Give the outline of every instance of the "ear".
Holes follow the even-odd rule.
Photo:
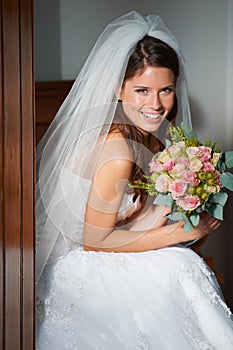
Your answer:
[[[119,95],[119,99],[122,101],[123,100],[124,92],[124,88],[121,88]]]
[[[118,84],[114,89],[115,96],[117,97],[120,102],[122,99],[123,92],[124,88],[119,86]]]

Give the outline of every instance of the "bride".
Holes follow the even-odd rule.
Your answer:
[[[108,25],[98,40],[66,99],[38,148],[37,159],[37,247],[36,251],[37,281],[37,315],[36,348],[40,350],[91,349],[105,350],[153,349],[157,350],[206,349],[233,350],[233,317],[225,303],[214,274],[197,254],[187,247],[189,242],[200,238],[208,234],[219,226],[219,221],[209,215],[203,215],[198,226],[190,233],[184,233],[183,222],[171,223],[164,217],[170,208],[152,205],[152,200],[140,189],[132,189],[127,185],[143,178],[148,172],[148,164],[153,154],[164,149],[164,141],[169,125],[182,121],[191,126],[183,58],[175,38],[158,15],[143,16],[133,11],[119,18]]]

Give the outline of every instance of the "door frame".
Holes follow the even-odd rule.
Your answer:
[[[0,65],[0,145],[1,149],[0,156],[0,191],[1,195],[0,210],[0,336],[0,349],[7,350],[30,350],[34,349],[34,249],[34,228],[35,222],[34,211],[35,196],[34,192],[35,178],[35,122],[34,103],[33,22],[33,0],[1,0],[0,7],[0,44],[1,48]]]

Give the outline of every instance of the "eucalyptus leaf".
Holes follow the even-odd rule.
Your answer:
[[[171,146],[171,141],[167,139],[165,139],[165,147],[167,148]]]
[[[179,212],[172,212],[172,213],[165,215],[165,216],[173,221],[179,221],[183,220],[183,214]]]
[[[189,140],[190,139],[198,139],[198,137],[196,133],[197,132],[195,132],[191,129],[183,122],[181,122],[180,126],[183,132],[185,137]]]
[[[217,203],[223,206],[224,206],[228,198],[228,194],[225,192],[217,192],[219,193],[212,194],[210,195],[209,200],[210,203]]]
[[[232,168],[233,166],[233,151],[226,151],[228,152],[224,152],[225,163],[227,168]]]
[[[193,230],[193,226],[189,219],[186,215],[183,215],[184,225],[184,232],[187,233],[192,231]]]
[[[223,220],[223,206],[217,203],[211,203],[207,206],[209,207],[206,207],[206,211],[211,215],[215,217],[216,219]]]
[[[153,204],[162,205],[168,206],[168,207],[172,208],[173,206],[173,201],[172,197],[170,193],[159,193],[156,197],[154,201],[153,200]]]
[[[228,189],[232,191],[233,191],[233,174],[229,172],[224,172],[224,173],[220,175],[220,181],[223,186]]]
[[[218,164],[217,162],[217,167],[218,171],[222,173],[223,172],[227,169],[225,168],[227,168],[225,163],[223,159],[219,159]]]
[[[197,213],[191,213],[189,217],[190,220],[193,226],[197,226],[199,223],[200,219],[200,215]]]
[[[155,160],[159,157],[162,152],[157,152],[153,157],[154,161]]]
[[[165,204],[164,205],[168,207],[173,208],[174,201],[172,197],[171,193],[168,193],[166,197]]]

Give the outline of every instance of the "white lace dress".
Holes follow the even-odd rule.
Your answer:
[[[46,268],[37,287],[37,323],[36,350],[133,350],[190,350],[194,349],[203,350],[233,350],[233,320],[232,315],[225,303],[214,275],[201,258],[190,249],[178,245],[157,250],[137,253],[113,253],[84,251],[82,247],[78,246],[56,262]],[[127,197],[126,201],[132,205],[132,198]],[[125,209],[119,214],[123,217],[126,213]],[[127,210],[132,210],[131,205]]]

